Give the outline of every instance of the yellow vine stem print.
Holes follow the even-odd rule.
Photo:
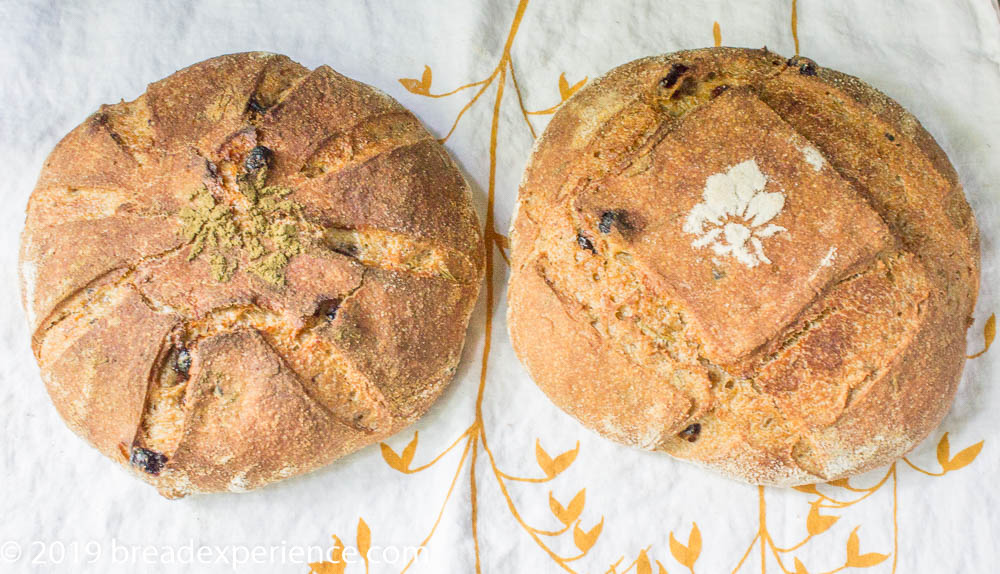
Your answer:
[[[768,572],[769,556],[773,558],[780,572],[787,574],[806,574],[819,572],[807,569],[806,565],[794,553],[827,532],[842,517],[836,514],[870,498],[887,486],[891,484],[892,503],[893,545],[891,553],[861,552],[859,531],[861,525],[855,526],[846,542],[843,565],[823,573],[830,574],[850,568],[867,568],[881,564],[892,557],[891,572],[897,572],[899,549],[899,522],[898,477],[899,461],[889,466],[884,475],[873,486],[860,488],[852,486],[849,479],[840,479],[821,485],[807,485],[794,488],[813,497],[809,502],[809,510],[806,520],[806,536],[800,541],[786,547],[777,544],[768,528],[765,487],[758,487],[759,513],[759,526],[757,532],[732,572],[743,572],[751,562],[750,558],[755,546],[759,553],[760,573]],[[927,476],[940,477],[969,465],[979,455],[985,441],[973,444],[951,457],[948,433],[944,433],[939,441],[937,449],[937,460],[942,470],[938,471],[924,470],[905,457],[901,460],[912,469]]]
[[[494,290],[495,252],[508,264],[509,239],[495,230],[495,205],[498,137],[502,105],[509,76],[520,114],[532,136],[538,137],[530,117],[552,114],[587,82],[586,76],[571,84],[563,72],[557,80],[560,101],[547,109],[529,110],[526,106],[510,52],[530,0],[519,0],[499,59],[489,76],[440,93],[432,93],[433,73],[430,66],[425,66],[419,78],[401,78],[398,82],[411,93],[428,98],[446,98],[469,91],[473,92],[439,142],[447,142],[465,114],[495,85],[490,126],[488,183],[484,238],[486,242],[486,310],[483,347],[473,421],[454,441],[423,463],[415,464],[419,441],[418,432],[400,452],[381,442],[381,454],[388,467],[407,475],[420,473],[440,463],[445,456],[458,448],[462,452],[432,526],[419,543],[416,553],[399,572],[407,573],[435,535],[467,462],[471,514],[470,518],[476,574],[483,572],[478,528],[477,459],[485,456],[488,479],[496,482],[509,512],[521,529],[547,555],[555,569],[575,574],[582,571],[575,565],[597,545],[605,526],[603,517],[597,522],[585,523],[580,519],[587,501],[585,487],[567,501],[548,491],[549,511],[561,527],[552,530],[534,526],[525,519],[508,490],[508,483],[546,484],[570,468],[580,453],[579,441],[573,449],[552,456],[537,438],[534,456],[540,472],[537,476],[519,476],[503,471],[490,446],[482,410],[492,339],[492,319],[496,299]],[[788,574],[830,574],[851,568],[867,568],[891,563],[891,572],[896,573],[900,545],[898,484],[901,470],[938,478],[971,464],[983,449],[983,440],[952,455],[947,432],[938,441],[937,460],[940,470],[922,468],[906,458],[890,466],[872,486],[858,487],[845,478],[825,484],[795,487],[808,509],[804,525],[805,536],[796,542],[778,544],[768,525],[766,487],[757,487],[758,528],[741,556],[734,556],[732,574],[755,571]],[[884,489],[892,491],[892,548],[872,550],[861,539],[862,525],[855,525],[845,541],[830,543],[825,535],[842,517],[840,513],[871,498]],[[686,534],[669,532],[669,554],[683,570],[694,574],[703,546],[703,534],[694,520]],[[657,556],[666,554],[647,545],[630,559],[623,555],[606,567],[605,574],[668,574],[667,568]],[[831,570],[810,570],[796,552],[814,544],[843,556],[841,565]],[[340,536],[333,535],[333,550],[329,560],[310,564],[312,574],[346,574],[348,563],[344,558],[345,546]],[[367,554],[372,545],[372,532],[362,517],[356,527],[355,544],[366,574],[371,570]],[[995,316],[991,315],[983,328],[984,348],[969,359],[984,355],[995,338]],[[799,51],[797,0],[791,0],[791,29],[796,55]],[[553,549],[555,539],[571,539],[576,553],[562,554]],[[721,26],[715,21],[711,30],[715,46],[722,46]],[[715,533],[720,547],[725,533]]]

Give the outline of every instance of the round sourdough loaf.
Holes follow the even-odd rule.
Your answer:
[[[561,107],[538,142],[522,182],[513,232],[513,269],[509,292],[509,327],[515,349],[539,386],[556,404],[590,428],[620,443],[667,452],[753,484],[792,485],[842,478],[893,461],[928,435],[948,410],[963,367],[966,331],[977,294],[979,257],[978,230],[951,163],[918,121],[893,101],[857,79],[794,57],[788,60],[769,51],[720,48],[675,53],[626,63],[578,92]]]
[[[103,107],[63,139],[49,157],[29,202],[22,241],[20,269],[33,349],[52,400],[69,426],[103,453],[134,470],[166,496],[252,488],[309,471],[400,430],[423,415],[454,374],[483,272],[483,247],[467,183],[447,154],[411,113],[387,95],[323,66],[311,71],[285,57],[266,53],[224,55],[192,66],[153,84],[136,100]]]

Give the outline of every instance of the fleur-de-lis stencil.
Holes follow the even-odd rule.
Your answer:
[[[728,168],[725,172],[714,174],[708,177],[703,192],[703,201],[692,208],[683,225],[683,231],[698,236],[692,243],[693,248],[711,248],[717,255],[731,255],[739,262],[751,268],[761,263],[770,264],[771,260],[765,255],[762,240],[788,230],[769,222],[783,210],[786,195],[777,191],[771,192],[763,191],[768,181],[753,158]]]

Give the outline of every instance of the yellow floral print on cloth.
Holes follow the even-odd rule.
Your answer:
[[[397,448],[384,443],[379,447],[388,471],[414,476],[448,464],[450,481],[440,501],[440,513],[424,521],[430,526],[411,540],[379,540],[362,517],[357,520],[355,549],[364,555],[373,543],[417,548],[407,562],[385,569],[368,562],[344,560],[346,533],[333,534],[334,550],[327,560],[309,564],[315,574],[421,571],[421,555],[431,549],[454,497],[466,497],[468,513],[462,525],[470,541],[466,548],[442,548],[434,552],[467,552],[474,572],[518,572],[516,556],[510,564],[486,562],[484,545],[496,546],[495,540],[485,540],[481,491],[492,489],[514,529],[504,528],[503,537],[525,537],[545,558],[545,572],[659,573],[693,572],[830,573],[856,568],[872,572],[905,572],[900,561],[907,546],[923,542],[905,539],[899,525],[908,520],[907,508],[899,503],[902,486],[934,492],[926,477],[945,477],[975,462],[986,441],[965,445],[953,454],[948,431],[937,435],[936,462],[930,465],[907,458],[865,476],[788,489],[737,486],[715,479],[722,486],[753,494],[740,504],[702,504],[704,510],[694,510],[683,492],[662,491],[661,496],[678,498],[681,517],[669,517],[679,528],[657,532],[635,527],[630,521],[609,521],[604,513],[617,509],[614,495],[593,502],[592,476],[573,474],[574,463],[588,455],[578,442],[567,450],[550,452],[546,436],[535,438],[533,453],[525,449],[521,461],[499,460],[491,443],[493,429],[483,414],[488,389],[505,383],[490,376],[496,311],[510,243],[497,229],[497,194],[512,196],[517,189],[498,189],[499,132],[522,124],[534,139],[539,132],[531,117],[550,115],[588,80],[570,71],[556,78],[556,104],[534,111],[526,103],[525,87],[518,84],[512,48],[527,15],[529,0],[518,1],[497,62],[485,78],[437,92],[431,65],[425,65],[419,76],[398,80],[414,96],[438,99],[471,93],[448,126],[431,126],[442,131],[442,144],[454,135],[465,115],[492,90],[487,137],[486,213],[487,273],[482,353],[478,358],[479,382],[474,411],[450,415],[469,418],[469,426],[449,443],[422,445],[419,433]],[[785,195],[772,189],[752,158],[708,178],[701,202],[688,215],[682,230],[692,236],[692,247],[711,249],[720,256],[730,256],[748,267],[769,263],[765,241],[776,240],[788,230],[769,222],[783,209]],[[741,515],[756,523],[749,536],[737,540],[731,531],[698,527],[708,513]],[[979,349],[969,359],[983,357],[995,338],[995,316],[980,321]],[[796,55],[799,49],[799,5],[793,0],[787,6]],[[628,468],[608,468],[620,490],[633,488]],[[548,502],[528,507],[521,487],[539,489]],[[533,460],[534,472],[514,473],[503,469],[509,464],[523,468],[526,460]],[[722,28],[718,20],[710,27],[715,46],[722,44]],[[727,565],[724,570],[703,566],[709,553]],[[769,511],[769,500],[780,496],[784,515]],[[934,524],[919,525],[920,537],[933,537]],[[603,544],[602,555],[614,557],[599,563],[589,560]],[[504,113],[509,99],[517,114]],[[719,499],[732,500],[731,492],[719,492]],[[800,150],[810,162],[810,148]],[[857,517],[882,517],[867,521]]]

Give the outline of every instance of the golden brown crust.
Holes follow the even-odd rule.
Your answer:
[[[785,59],[768,51],[723,48],[690,51],[638,60],[617,68],[575,94],[556,114],[538,143],[522,182],[512,234],[513,252],[509,321],[514,347],[539,385],[555,403],[588,426],[620,442],[665,451],[752,483],[785,485],[830,480],[868,470],[904,454],[936,426],[949,408],[964,362],[964,337],[978,289],[979,245],[975,222],[950,163],[919,122],[894,102],[857,79],[819,67],[806,58]]]
[[[54,404],[72,429],[171,497],[222,490],[245,490],[309,471],[393,433],[420,417],[448,383],[458,362],[484,267],[483,247],[467,184],[444,150],[406,109],[383,93],[322,67],[311,71],[280,55],[244,52],[200,62],[152,85],[137,100],[104,107],[64,138],[49,157],[30,200],[21,251],[22,293],[33,334],[33,347]],[[264,168],[247,168],[254,155],[264,159]]]
[[[153,482],[168,496],[185,495],[187,489],[193,487],[199,491],[246,490],[315,469],[370,442],[370,436],[337,421],[323,406],[305,392],[298,376],[256,330],[238,330],[206,338],[199,346],[198,371],[194,373],[188,394],[189,409],[182,439],[163,472]]]

